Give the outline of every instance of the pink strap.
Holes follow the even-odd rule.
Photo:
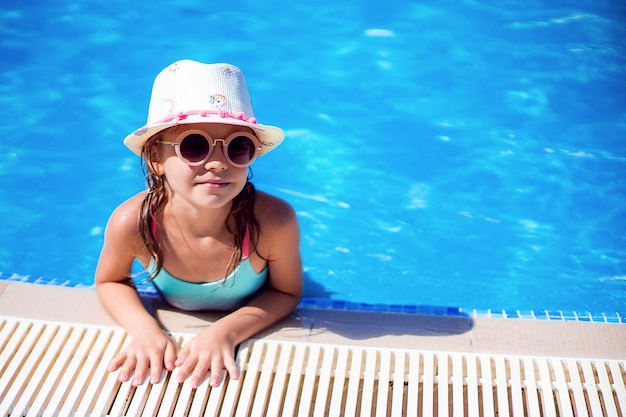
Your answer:
[[[246,230],[246,232],[242,246],[242,260],[248,258],[249,256],[250,237],[249,230]]]

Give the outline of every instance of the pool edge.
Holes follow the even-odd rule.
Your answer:
[[[523,319],[534,320],[563,321],[626,324],[626,312],[603,313],[584,311],[544,310],[539,311],[529,310],[466,309],[455,306],[424,305],[388,304],[376,304],[355,302],[339,300],[303,297],[300,302],[298,308],[318,309],[344,311],[364,311],[386,313],[418,314],[450,317],[459,316],[465,316],[477,318]],[[14,282],[75,288],[94,289],[95,285],[75,284],[68,280],[47,279],[42,277],[14,274],[7,276],[0,271],[0,282]],[[159,296],[152,286],[139,286],[138,291],[145,296]]]

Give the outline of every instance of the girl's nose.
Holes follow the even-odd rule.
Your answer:
[[[205,164],[205,168],[210,171],[220,171],[224,170],[228,168],[228,163],[225,156],[224,151],[223,142],[216,141],[213,151],[210,157]]]

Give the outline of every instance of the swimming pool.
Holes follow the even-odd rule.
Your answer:
[[[90,285],[107,217],[117,204],[144,186],[138,161],[120,142],[125,135],[144,122],[151,80],[162,67],[180,58],[234,63],[245,71],[259,121],[283,126],[288,136],[280,150],[258,160],[253,167],[255,185],[290,201],[300,216],[307,297],[367,303],[452,306],[468,309],[623,311],[626,303],[626,80],[625,6],[616,2],[476,2],[452,3],[399,1],[380,9],[379,3],[356,1],[310,5],[283,1],[210,3],[196,1],[123,3],[118,0],[85,3],[62,0],[52,4],[10,5],[0,9],[0,46],[3,63],[0,100],[4,116],[0,146],[0,279],[19,274]]]

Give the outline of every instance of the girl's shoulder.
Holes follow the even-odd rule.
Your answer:
[[[299,259],[298,251],[300,238],[300,232],[296,212],[290,204],[280,198],[264,192],[257,191],[255,202],[255,215],[260,227],[260,237],[257,252],[261,254],[264,259],[273,261],[274,268],[286,260],[288,265],[293,260]],[[284,260],[278,263],[277,260]]]
[[[286,226],[297,223],[295,210],[293,208],[288,202],[276,196],[258,190],[256,191],[255,206],[255,215],[261,226],[270,226],[275,227],[282,226]]]
[[[139,258],[143,260],[147,259],[146,254],[138,224],[139,212],[146,193],[142,193],[130,198],[118,206],[111,215],[107,223],[104,236],[104,244],[101,259],[107,258],[109,262],[117,263],[132,262],[132,258]]]
[[[121,237],[127,238],[130,237],[138,236],[139,232],[138,221],[140,211],[147,192],[142,192],[132,197],[125,201],[116,208],[112,214],[107,225],[107,230]]]

